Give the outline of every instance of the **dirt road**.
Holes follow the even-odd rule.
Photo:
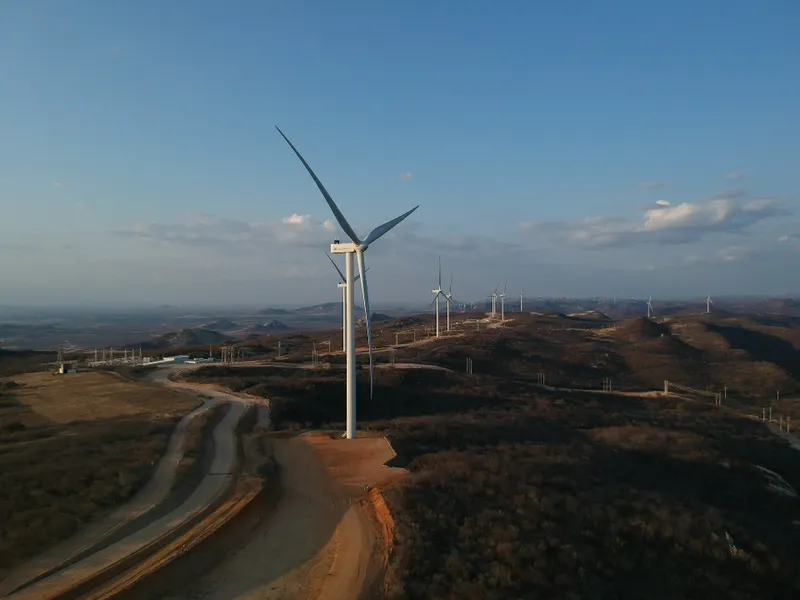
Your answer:
[[[174,482],[178,463],[183,456],[186,431],[192,418],[205,411],[216,402],[208,400],[200,407],[188,413],[179,421],[170,437],[166,452],[159,462],[150,480],[129,502],[115,510],[104,518],[90,524],[75,535],[12,571],[0,584],[0,597],[45,574],[52,573],[64,567],[75,557],[90,553],[122,527],[143,515],[166,499]]]
[[[166,532],[173,529],[210,504],[221,492],[226,484],[237,459],[237,444],[235,428],[248,407],[245,403],[235,403],[214,431],[215,453],[210,471],[190,497],[179,507],[128,536],[36,582],[9,596],[15,600],[47,598],[67,589],[156,540]]]
[[[333,439],[326,434],[308,433],[290,439],[275,439],[276,458],[281,470],[282,496],[273,514],[261,521],[248,535],[240,549],[229,554],[208,573],[188,586],[163,598],[171,600],[282,600],[306,598],[337,600],[356,597],[365,586],[381,585],[385,543],[382,529],[376,527],[376,515],[363,484],[372,487],[405,475],[405,471],[382,466],[395,455],[385,439],[380,437],[363,437],[356,440]]]
[[[171,436],[166,454],[161,460],[152,478],[133,500],[104,519],[91,525],[69,540],[31,562],[4,580],[3,585],[6,594],[35,578],[35,582],[8,596],[15,599],[29,598],[34,599],[46,598],[73,585],[156,540],[166,532],[190,518],[214,501],[229,483],[236,465],[238,447],[235,428],[250,404],[235,396],[216,390],[207,390],[201,386],[178,385],[197,394],[198,390],[205,396],[204,405],[184,416]],[[134,520],[165,500],[174,481],[178,463],[183,454],[183,442],[190,419],[220,401],[231,401],[231,408],[214,430],[214,456],[208,473],[188,499],[175,509],[127,536],[108,545],[102,543],[124,525]],[[150,378],[154,382],[173,386],[168,379],[171,369],[160,369]]]

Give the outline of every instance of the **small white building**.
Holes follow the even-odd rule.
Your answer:
[[[164,362],[173,362],[176,364],[183,364],[190,360],[190,355],[177,355],[169,357],[165,356],[164,358]]]

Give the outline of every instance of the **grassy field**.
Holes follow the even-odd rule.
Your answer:
[[[474,357],[475,376],[437,371],[377,369],[374,399],[369,401],[368,372],[359,371],[359,426],[387,434],[398,454],[397,464],[411,470],[411,480],[385,491],[398,527],[389,590],[392,599],[619,598],[800,598],[800,499],[773,491],[757,466],[772,470],[800,490],[800,454],[758,422],[739,415],[770,403],[762,388],[777,385],[797,391],[797,370],[784,356],[794,337],[788,330],[765,338],[743,318],[716,324],[690,318],[691,332],[675,325],[636,319],[596,329],[555,327],[524,318],[505,327],[405,349],[403,358],[463,369],[465,355]],[[207,367],[188,375],[196,380],[213,382],[270,398],[273,422],[278,429],[344,427],[344,377],[341,371]],[[534,384],[540,371],[555,385],[598,388],[604,375],[624,389],[659,389],[665,379],[720,392],[725,380],[738,382],[729,387],[729,406],[715,407],[712,401],[544,390]],[[794,411],[795,402],[784,397],[774,410]]]
[[[163,453],[169,436],[178,419],[198,404],[193,396],[155,386],[130,382],[109,373],[82,373],[59,376],[37,371],[0,379],[0,573],[72,534],[84,523],[98,517],[129,498],[147,481],[155,463]]]

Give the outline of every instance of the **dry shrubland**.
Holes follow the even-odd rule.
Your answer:
[[[170,434],[180,416],[198,404],[194,397],[158,387],[124,381],[108,373],[83,373],[61,376],[44,373],[27,373],[0,380],[0,518],[0,573],[72,534],[83,524],[99,517],[132,496],[149,478],[155,464],[163,454]]]
[[[535,385],[538,371],[557,385],[611,378],[622,388],[659,388],[667,378],[700,388],[718,389],[720,363],[755,373],[769,366],[789,389],[797,389],[795,365],[782,356],[791,350],[769,338],[699,325],[691,341],[671,323],[651,323],[641,319],[596,329],[538,327],[535,322],[477,333],[473,337],[406,348],[403,358],[462,369],[465,356],[474,356],[475,376],[437,371],[377,369],[374,399],[369,399],[368,372],[359,370],[359,426],[387,434],[398,454],[395,463],[412,471],[411,479],[383,491],[396,520],[396,546],[390,571],[389,594],[393,599],[618,598],[794,598],[800,596],[800,504],[797,498],[771,491],[757,465],[774,471],[800,490],[800,455],[759,423],[736,412],[760,406],[759,385],[730,390],[730,407],[672,397],[642,397],[574,391],[549,391]],[[190,376],[270,398],[277,428],[343,427],[344,415],[344,376],[340,371],[207,367]]]

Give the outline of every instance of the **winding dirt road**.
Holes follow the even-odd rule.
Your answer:
[[[8,597],[16,600],[29,599],[42,599],[54,596],[95,575],[107,567],[154,542],[167,532],[190,519],[216,500],[230,482],[238,459],[238,448],[236,426],[249,407],[249,403],[231,394],[202,388],[201,393],[208,397],[203,406],[188,414],[181,420],[172,435],[167,450],[151,480],[131,502],[120,508],[107,518],[83,530],[80,534],[28,564],[14,578],[3,581],[11,591],[42,572],[46,574]],[[155,520],[120,540],[103,547],[102,541],[123,525],[144,514],[166,498],[174,481],[177,465],[183,453],[183,443],[188,424],[192,417],[220,401],[231,401],[231,408],[214,430],[214,456],[209,471],[196,489],[187,500],[166,515]],[[170,369],[159,370],[152,380],[166,384]],[[175,386],[194,390],[191,385]]]
[[[105,541],[127,524],[142,516],[165,500],[175,480],[178,463],[183,456],[185,437],[189,423],[196,416],[208,410],[216,401],[204,400],[203,405],[183,416],[177,424],[170,437],[165,454],[160,460],[150,480],[129,502],[118,508],[104,518],[90,524],[75,535],[22,565],[10,573],[0,584],[0,598],[35,580],[64,568],[77,557],[88,555],[103,545]]]
[[[355,440],[341,440],[319,432],[311,432],[294,437],[274,440],[274,447],[281,474],[282,495],[275,510],[250,531],[238,550],[230,553],[201,578],[162,598],[166,600],[269,600],[324,599],[337,600],[359,597],[362,590],[382,585],[387,550],[383,532],[388,525],[382,526],[372,502],[373,496],[364,489],[365,483],[370,489],[406,475],[406,470],[383,466],[395,456],[388,442],[383,437],[362,437]]]

